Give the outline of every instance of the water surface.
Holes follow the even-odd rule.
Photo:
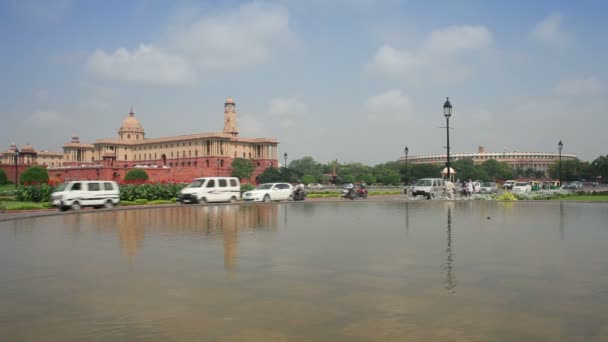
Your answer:
[[[435,340],[521,341],[525,340],[608,341],[608,205],[549,202],[529,203],[465,202],[362,203],[352,202],[206,206],[101,212],[0,222],[0,341],[122,340],[212,340],[300,341]]]

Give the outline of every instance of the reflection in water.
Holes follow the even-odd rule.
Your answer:
[[[406,236],[409,232],[409,201],[406,200],[405,205],[405,220]]]
[[[115,230],[118,236],[123,251],[132,264],[134,259],[145,240],[150,234],[159,233],[165,234],[180,233],[208,236],[219,236],[223,239],[224,263],[226,269],[235,269],[236,263],[239,231],[257,229],[266,229],[277,230],[278,212],[278,205],[250,205],[246,206],[211,206],[196,208],[189,207],[166,209],[127,210],[93,215],[70,215],[65,217],[70,227],[79,227],[81,223],[86,224],[92,224],[95,229],[103,231]]]
[[[457,284],[456,278],[453,272],[453,264],[454,260],[452,248],[453,247],[452,232],[452,209],[453,203],[447,203],[447,228],[446,232],[447,244],[445,252],[446,252],[446,260],[444,265],[444,269],[446,273],[444,284],[445,289],[450,293],[455,293],[455,288]]]
[[[565,226],[564,219],[565,221],[564,214],[564,207],[563,209],[564,204],[563,201],[560,201],[560,205],[559,210],[560,208],[559,219],[559,227],[560,239],[563,240],[565,239]]]

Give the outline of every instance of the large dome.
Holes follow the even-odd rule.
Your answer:
[[[131,111],[128,117],[124,119],[121,126],[118,133],[125,132],[143,133],[144,131],[143,127],[142,125],[138,119],[134,117],[134,115],[133,111]]]

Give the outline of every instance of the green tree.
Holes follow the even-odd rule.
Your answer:
[[[590,171],[592,178],[596,179],[598,176],[602,181],[603,182],[607,182],[608,180],[608,155],[604,156],[601,156],[597,158],[591,163],[590,167]]]
[[[289,168],[295,170],[295,172],[303,177],[303,175],[310,175],[315,178],[314,182],[318,181],[323,173],[323,165],[317,162],[310,156],[307,156],[300,159],[294,160],[289,163]]]
[[[577,159],[573,160],[563,160],[561,167],[561,179],[565,181],[571,181],[592,178],[592,167],[589,163],[585,162],[584,162]],[[549,174],[551,178],[556,179],[560,179],[560,166],[559,160],[549,167]]]
[[[32,166],[27,169],[21,174],[20,179],[20,183],[24,185],[39,184],[46,184],[49,178],[48,173],[46,169],[38,166]]]
[[[469,179],[486,181],[490,179],[486,171],[483,167],[479,165],[475,165],[474,161],[470,158],[465,158],[452,162],[452,166],[456,172],[456,177],[461,180],[467,180]]]
[[[236,177],[241,180],[244,179],[249,179],[253,173],[255,168],[253,163],[250,159],[240,158],[235,158],[232,162],[232,169],[231,176]]]
[[[376,177],[372,174],[369,173],[362,175],[361,180],[367,184],[372,184],[377,182]]]
[[[409,181],[412,181],[423,178],[436,178],[441,176],[442,165],[433,164],[409,164],[408,169]]]
[[[142,169],[130,169],[126,174],[124,180],[129,182],[138,181],[144,181],[148,180],[148,175],[146,171]]]
[[[2,169],[0,169],[0,185],[10,184],[9,183],[9,182],[6,172]]]
[[[489,160],[485,161],[481,164],[481,168],[483,168],[489,179],[496,180],[507,180],[513,178],[513,170],[511,166],[504,162],[499,162],[494,159]]]
[[[307,174],[302,177],[302,182],[305,184],[309,184],[314,183],[316,182],[316,178],[313,175]]]
[[[274,167],[270,167],[266,169],[257,177],[257,180],[261,183],[265,183],[278,182],[283,180],[283,176],[279,170]]]

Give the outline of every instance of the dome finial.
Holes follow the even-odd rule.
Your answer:
[[[132,105],[129,113],[129,116],[133,117],[134,115],[133,108]]]

